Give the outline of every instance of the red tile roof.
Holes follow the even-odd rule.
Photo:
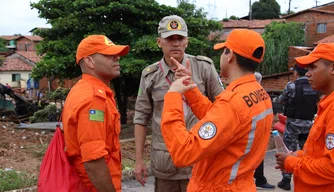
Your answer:
[[[334,43],[334,35],[331,35],[329,36],[314,43],[314,44],[327,43]]]
[[[3,35],[1,36],[0,37],[8,41],[10,40],[14,40],[19,38],[20,37],[22,36],[13,36]]]
[[[265,20],[230,20],[225,22],[221,22],[223,25],[223,29],[226,28],[245,28],[252,29],[265,28],[265,26],[270,24],[270,23],[274,21],[281,22],[286,21],[283,19],[276,19],[270,20],[269,19]]]
[[[4,62],[2,66],[0,67],[0,71],[30,71],[34,68],[33,67],[27,64],[22,60],[18,58],[11,58],[7,57]]]
[[[334,11],[320,10],[319,10],[316,8],[313,8],[309,9],[303,10],[293,14],[287,15],[281,18],[287,19],[285,18],[288,18],[293,17],[297,15],[301,14],[305,12],[316,12],[330,14],[334,14]]]
[[[42,37],[38,36],[20,36],[19,38],[25,37],[26,38],[32,41],[41,41],[44,39]]]
[[[37,55],[36,52],[37,51],[17,51],[15,52],[22,56],[26,58],[35,63],[39,62],[41,60],[41,56]]]
[[[8,41],[10,40],[14,40],[24,37],[32,41],[42,41],[43,39],[42,37],[38,36],[13,36],[4,35],[0,36],[0,37]]]

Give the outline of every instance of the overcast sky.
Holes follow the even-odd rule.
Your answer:
[[[31,10],[30,5],[30,1],[35,2],[39,0],[0,0],[0,35],[11,35],[16,34],[29,35],[30,30],[36,27],[51,27],[47,25],[45,20],[38,18],[38,14],[36,9]],[[195,3],[197,7],[203,7],[208,13],[209,11],[208,18],[216,18],[220,20],[226,17],[230,17],[231,15],[235,15],[239,17],[246,16],[248,13],[249,0],[196,0]],[[313,7],[316,5],[315,0],[292,0],[291,5],[291,10],[295,11],[295,12]],[[288,0],[275,0],[280,4],[281,8],[281,12],[285,12],[288,8]],[[176,0],[156,0],[160,3],[172,6],[176,6]],[[332,0],[319,0],[318,5],[324,4],[334,1]],[[253,3],[258,0],[252,0]],[[193,2],[192,0],[189,2]]]

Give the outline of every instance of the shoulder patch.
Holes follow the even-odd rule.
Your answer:
[[[209,64],[213,64],[213,60],[205,56],[198,55],[195,57],[197,60],[204,61]]]
[[[328,150],[332,150],[334,147],[334,134],[330,133],[329,132],[326,136],[326,147]]]
[[[198,131],[198,134],[202,139],[207,140],[211,139],[216,135],[217,129],[215,124],[211,122],[205,122],[200,128]]]
[[[104,122],[104,111],[101,110],[91,109],[89,111],[89,120],[92,121]]]
[[[142,73],[143,76],[146,76],[151,73],[157,71],[158,67],[158,62],[155,63],[150,65],[143,70]]]

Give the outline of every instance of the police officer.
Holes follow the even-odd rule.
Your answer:
[[[297,65],[295,65],[294,69],[294,73],[296,80],[287,84],[282,94],[278,98],[280,103],[284,104],[284,115],[287,116],[286,126],[283,139],[285,144],[289,150],[293,151],[297,150],[298,143],[301,150],[302,149],[307,138],[311,127],[313,118],[317,110],[317,102],[319,98],[319,93],[312,89],[305,74],[308,70]],[[291,173],[282,173],[283,179],[278,183],[278,187],[289,191],[291,187],[290,183],[291,179]]]
[[[184,192],[191,176],[191,167],[178,168],[173,164],[161,134],[160,126],[161,114],[164,101],[164,97],[175,77],[175,69],[178,67],[170,61],[172,57],[185,66],[187,60],[190,61],[192,67],[193,79],[199,86],[201,92],[209,97],[213,101],[217,95],[223,91],[223,87],[220,83],[220,79],[211,59],[203,56],[193,56],[185,53],[185,50],[188,45],[188,30],[185,21],[177,15],[165,16],[159,23],[157,43],[164,55],[161,60],[145,68],[142,72],[139,90],[135,106],[135,114],[134,118],[135,130],[136,155],[135,174],[137,181],[144,185],[147,178],[147,168],[143,159],[143,152],[146,135],[147,127],[150,121],[152,130],[151,155],[151,166],[152,174],[155,178],[155,190],[160,192],[167,191]],[[191,111],[185,99],[183,101],[184,116],[187,127],[193,126],[198,120]]]

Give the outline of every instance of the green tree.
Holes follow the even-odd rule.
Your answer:
[[[261,0],[257,2],[254,2],[252,5],[252,18],[255,19],[272,19],[279,18],[280,10],[280,5],[275,1],[277,0]]]
[[[7,48],[6,47],[6,40],[2,38],[0,38],[0,52],[5,52],[10,50]],[[5,61],[5,57],[4,57],[0,55],[0,66],[2,66],[4,61]]]
[[[266,26],[265,31],[263,37],[265,41],[266,47],[265,57],[263,63],[259,65],[259,71],[264,75],[274,74],[277,73],[286,72],[288,69],[288,54],[289,46],[301,46],[305,45],[305,35],[304,31],[302,27],[302,23],[291,22],[287,23],[272,22],[270,25]]]
[[[237,16],[233,15],[231,15],[229,19],[232,20],[238,20],[239,18]]]
[[[182,0],[178,2],[178,8],[163,5],[159,5],[155,0],[139,0],[135,1],[129,0],[110,1],[102,0],[78,0],[74,1],[62,0],[42,0],[37,3],[31,3],[31,7],[37,9],[39,13],[39,17],[46,19],[52,26],[52,28],[38,31],[36,33],[45,39],[38,46],[38,53],[44,55],[42,60],[33,71],[33,76],[38,79],[45,76],[52,80],[56,78],[63,79],[67,79],[76,77],[80,75],[80,69],[75,63],[75,55],[77,46],[84,37],[91,34],[103,34],[107,36],[116,44],[128,44],[132,48],[128,56],[122,58],[120,62],[122,70],[122,75],[112,81],[113,87],[115,91],[118,105],[121,115],[121,124],[126,123],[127,118],[126,114],[128,97],[137,94],[141,72],[145,67],[154,62],[161,59],[162,53],[156,43],[158,22],[165,16],[174,14],[179,15],[186,20],[189,30],[190,37],[188,51],[193,55],[199,54],[211,56],[215,54],[212,50],[213,41],[209,43],[208,36],[211,31],[216,31],[221,30],[221,26],[218,22],[205,19],[206,13],[201,9],[196,9],[194,5]]]

